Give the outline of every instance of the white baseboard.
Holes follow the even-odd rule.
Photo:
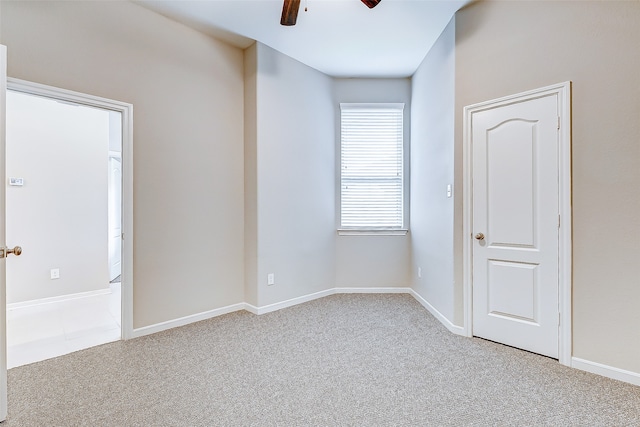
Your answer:
[[[62,295],[58,296],[39,299],[26,301],[7,304],[7,310],[13,310],[40,305],[60,302],[103,295],[110,294],[112,289],[110,288],[71,294]]]
[[[240,303],[204,312],[175,319],[140,328],[133,329],[131,338],[135,338],[159,332],[173,328],[178,327],[219,316],[233,312],[246,309],[246,303]]]
[[[251,313],[259,315],[268,313],[300,304],[331,295],[335,293],[333,288],[313,293],[269,305],[258,307],[245,303],[245,309]]]
[[[140,328],[134,329],[130,338],[135,338],[204,320],[241,310],[245,310],[256,315],[260,315],[272,312],[307,302],[335,294],[354,294],[358,293],[363,294],[410,294],[415,298],[440,321],[451,331],[459,334],[458,329],[463,329],[454,325],[434,308],[425,300],[420,297],[413,289],[406,287],[385,287],[381,288],[369,287],[341,287],[337,288],[333,288],[305,295],[280,302],[260,307],[247,303],[240,303],[160,323]]]
[[[574,357],[571,359],[571,367],[588,372],[635,385],[640,386],[640,373],[633,372],[586,360]]]
[[[135,338],[204,320],[241,310],[245,310],[256,315],[261,315],[335,294],[356,293],[402,293],[406,294],[411,293],[411,289],[398,287],[374,288],[333,288],[302,296],[269,305],[258,307],[248,303],[240,303],[168,321],[140,328],[134,329],[131,338]]]
[[[414,290],[410,289],[410,294],[438,320],[451,332],[458,335],[466,336],[465,332],[463,327],[454,324],[434,307],[430,303]]]
[[[388,293],[410,293],[410,288],[392,287],[379,288],[365,287],[341,287],[339,288],[333,288],[306,295],[294,298],[281,302],[259,307],[246,303],[246,310],[254,314],[259,315],[290,307],[317,299],[336,294],[363,293],[377,294]]]
[[[339,287],[333,289],[335,294],[355,294],[359,293],[366,294],[405,294],[410,293],[411,288],[403,287],[378,287],[380,288],[372,287]]]
[[[244,303],[244,310],[245,310],[255,315],[258,315],[259,313],[259,308],[253,305],[248,303]]]

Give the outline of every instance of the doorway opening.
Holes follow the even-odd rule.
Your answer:
[[[7,234],[9,238],[21,241],[25,252],[7,268],[7,355],[9,368],[65,354],[127,337],[131,328],[131,301],[130,286],[131,276],[128,246],[123,244],[123,226],[130,225],[126,199],[128,182],[124,187],[123,164],[127,159],[125,151],[130,150],[130,130],[131,106],[45,86],[9,79],[7,95],[6,173],[7,179],[6,210]]]

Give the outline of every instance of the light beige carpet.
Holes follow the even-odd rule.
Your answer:
[[[452,335],[409,295],[336,295],[261,316],[239,312],[130,341],[112,343],[9,371],[9,416],[4,426],[447,426],[640,426],[640,388],[562,366],[557,361],[486,341]]]

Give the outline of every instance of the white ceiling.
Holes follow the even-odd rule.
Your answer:
[[[456,11],[471,0],[383,0],[373,9],[369,9],[359,0],[302,0],[297,22],[292,28],[279,25],[283,0],[137,0],[138,4],[245,49],[256,40],[322,72],[335,77],[407,77],[413,74]]]

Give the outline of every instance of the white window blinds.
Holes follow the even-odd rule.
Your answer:
[[[403,181],[404,177],[403,164],[403,112],[404,104],[341,104],[341,170],[340,229],[403,229]]]

